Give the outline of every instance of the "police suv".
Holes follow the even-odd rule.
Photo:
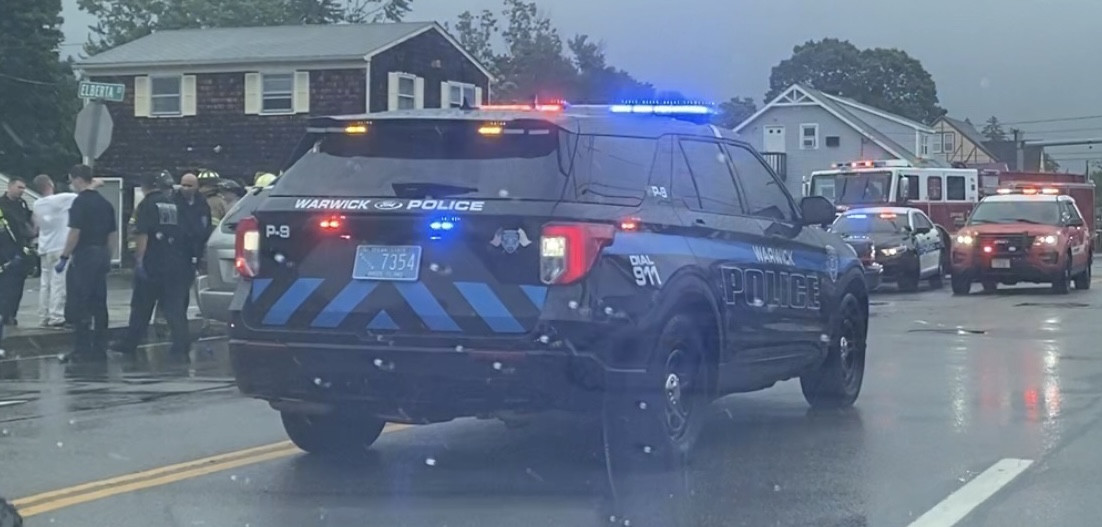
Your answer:
[[[533,106],[408,111],[312,119],[296,160],[252,215],[237,223],[235,265],[242,278],[231,305],[230,348],[238,385],[244,394],[271,402],[294,443],[310,453],[360,453],[377,439],[387,422],[432,423],[468,416],[509,419],[544,410],[614,411],[661,434],[660,450],[686,454],[699,432],[706,404],[721,395],[758,390],[798,376],[806,399],[816,407],[852,406],[862,385],[868,316],[867,294],[857,253],[837,236],[821,228],[834,220],[834,206],[824,197],[807,197],[797,205],[759,154],[727,132],[699,122],[708,107],[637,105],[589,107]]]

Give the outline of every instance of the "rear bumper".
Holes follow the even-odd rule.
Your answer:
[[[198,294],[198,306],[203,317],[215,321],[226,323],[230,320],[230,306],[234,296],[234,291],[223,291],[200,287]]]
[[[269,401],[274,407],[316,412],[340,411],[370,414],[394,422],[421,423],[447,421],[458,417],[488,415],[499,412],[534,412],[546,410],[586,411],[600,408],[599,398],[609,376],[640,377],[644,372],[610,370],[596,358],[542,350],[495,352],[364,347],[327,344],[260,342],[234,339],[230,341],[230,354],[239,389],[244,395]]]

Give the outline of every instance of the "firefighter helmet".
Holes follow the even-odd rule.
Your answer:
[[[277,178],[274,174],[268,173],[261,173],[256,176],[254,183],[254,186],[262,188],[270,186],[274,183]]]

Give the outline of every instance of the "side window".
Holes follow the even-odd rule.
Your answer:
[[[743,213],[739,198],[739,194],[728,165],[726,157],[716,142],[682,139],[680,144],[700,198],[701,210],[718,214],[739,215]]]
[[[765,217],[782,221],[793,221],[795,217],[794,209],[791,200],[788,195],[783,189],[782,184],[756,156],[747,148],[735,145],[725,144],[725,148],[732,161],[738,180],[745,195],[750,216]]]
[[[962,201],[966,199],[966,186],[965,177],[961,176],[947,176],[946,181],[946,199],[950,201]]]
[[[655,152],[656,139],[615,136],[584,135],[579,138],[575,159],[574,172],[578,198],[582,201],[609,204],[636,205],[646,196],[651,168]]]
[[[943,199],[942,188],[942,176],[929,176],[927,179],[927,195],[929,201],[940,201]]]
[[[698,188],[681,147],[674,139],[672,148],[671,185],[671,191],[673,199],[678,200],[690,209],[699,210],[704,210],[698,192]]]
[[[1069,214],[1069,217],[1074,220],[1081,220],[1083,219],[1078,209],[1074,202],[1070,201],[1066,201],[1064,202]]]
[[[657,143],[648,181],[649,186],[648,190],[653,198],[666,199],[670,198],[674,139],[668,135],[659,139]]]
[[[913,223],[916,229],[925,228],[932,229],[933,225],[926,216],[926,215],[920,212],[914,212],[913,215]]]

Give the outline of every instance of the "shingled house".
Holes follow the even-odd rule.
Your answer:
[[[108,105],[115,123],[112,144],[96,164],[103,176],[119,176],[131,181],[139,175],[162,169],[177,171],[189,167],[211,168],[226,176],[248,179],[258,170],[277,171],[304,132],[307,116],[376,112],[397,109],[450,107],[465,100],[476,106],[488,100],[491,74],[436,22],[231,28],[160,31],[80,61],[77,66],[89,80],[123,84],[127,88],[124,102]]]

